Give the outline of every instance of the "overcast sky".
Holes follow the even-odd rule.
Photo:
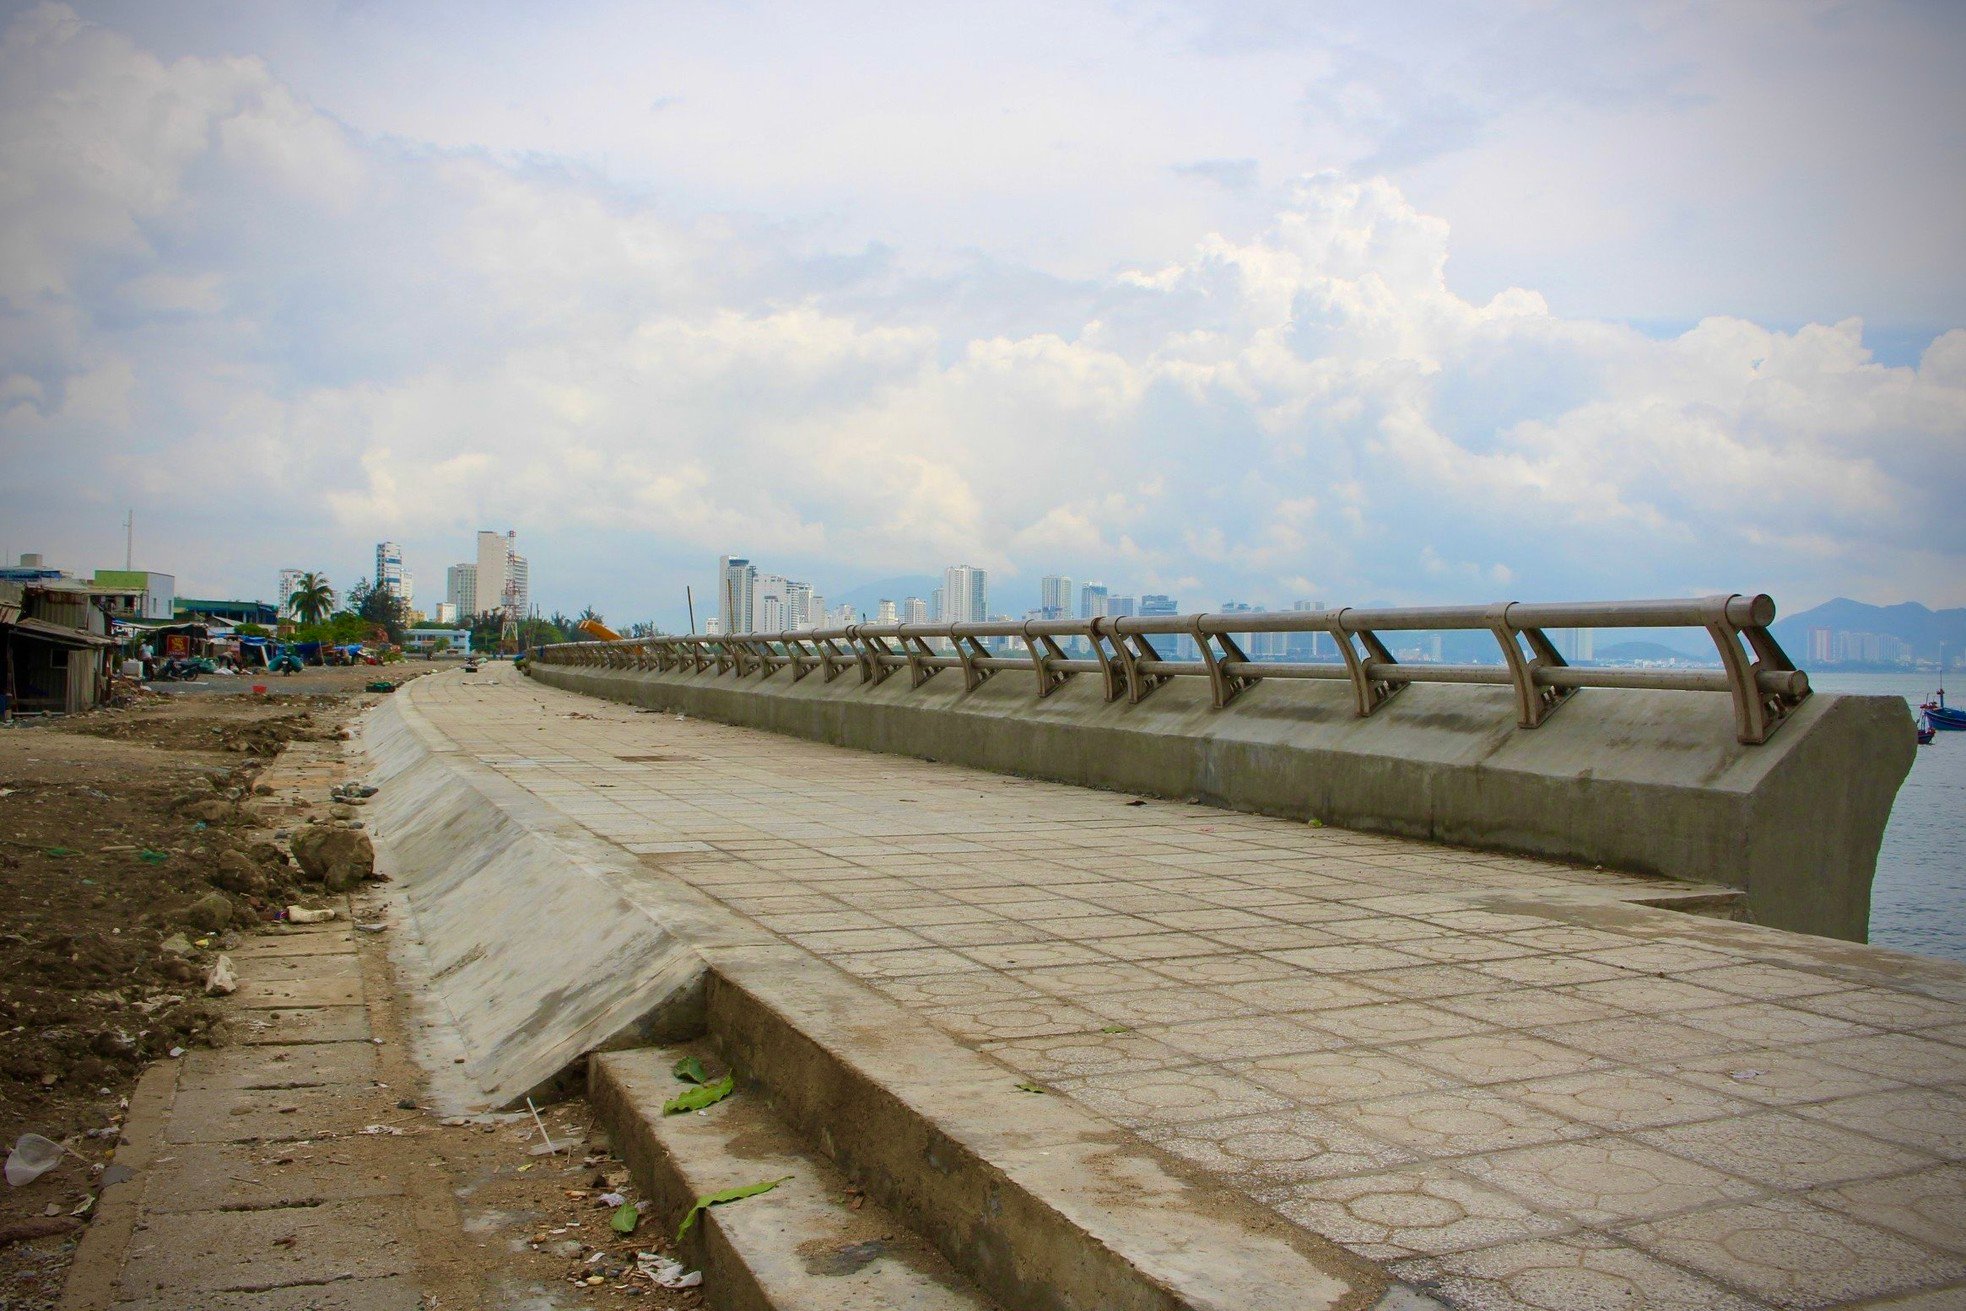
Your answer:
[[[988,566],[998,608],[1031,603],[1046,571],[1210,605],[1624,597],[1767,589],[1791,612],[1832,596],[1966,604],[1966,11],[1951,3],[1047,5],[184,3],[0,4],[0,546],[84,571],[122,564],[124,510],[136,507],[138,565],[177,574],[181,594],[271,597],[279,567],[323,568],[340,587],[369,569],[377,539],[401,540],[427,604],[478,528],[517,528],[541,606],[681,624],[683,584],[706,588],[718,553],[742,554],[836,594],[873,578]]]

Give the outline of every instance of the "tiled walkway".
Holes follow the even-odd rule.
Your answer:
[[[1923,1310],[1966,1305],[1966,970],[1637,904],[1677,885],[860,753],[581,698],[498,672],[420,680],[405,695],[458,745],[607,839],[934,1019],[943,1028],[1317,1230],[1467,1308],[1733,1308],[1886,1305]]]

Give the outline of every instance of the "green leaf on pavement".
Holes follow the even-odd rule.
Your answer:
[[[686,1056],[676,1063],[673,1072],[677,1079],[694,1084],[703,1084],[707,1082],[707,1075],[700,1061],[695,1056]]]
[[[777,1179],[740,1186],[704,1195],[698,1198],[685,1216],[677,1235],[679,1242],[694,1224],[699,1214],[709,1208],[767,1192],[793,1177],[788,1175]]]
[[[151,849],[142,849],[137,854],[137,859],[150,864],[159,864],[167,862],[169,858],[168,853]]]
[[[1035,1082],[1029,1081],[1021,1081],[1015,1086],[1021,1091],[1037,1095],[1045,1095],[1047,1090]]]
[[[51,857],[61,858],[77,854],[75,850],[58,846],[46,848],[45,854]]]
[[[610,1221],[610,1226],[616,1233],[627,1235],[634,1233],[639,1221],[639,1210],[633,1202],[625,1202],[613,1211]]]
[[[700,1084],[678,1095],[665,1104],[663,1110],[665,1115],[692,1112],[708,1107],[728,1097],[734,1089],[734,1077],[728,1075],[714,1083]]]

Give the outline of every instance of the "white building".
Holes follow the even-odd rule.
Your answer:
[[[1080,606],[1078,618],[1093,618],[1104,617],[1107,613],[1108,590],[1102,582],[1086,582],[1080,593]]]
[[[720,558],[717,577],[718,591],[716,610],[721,619],[720,631],[728,633],[753,632],[753,588],[758,576],[756,568],[745,558],[724,556]]]
[[[1035,617],[1048,619],[1069,618],[1073,613],[1073,584],[1070,576],[1051,575],[1041,578],[1040,613]]]
[[[477,608],[477,566],[473,564],[458,564],[449,567],[446,572],[446,604],[454,609],[455,614],[467,620],[481,613]]]
[[[883,598],[878,601],[875,622],[882,624],[891,624],[900,621],[896,602],[890,599]]]
[[[276,605],[282,619],[292,620],[297,618],[292,609],[290,598],[300,589],[302,580],[308,571],[295,568],[284,568],[279,571],[279,579],[276,597]]]
[[[959,565],[945,568],[940,619],[954,622],[982,622],[987,616],[987,575],[985,570],[969,566]]]
[[[388,591],[406,606],[412,603],[412,585],[408,574],[404,568],[402,546],[392,541],[385,541],[377,544],[375,550],[375,567],[373,581],[376,589]]]
[[[910,596],[904,599],[901,610],[902,622],[912,624],[924,624],[929,621],[927,603],[923,598]]]
[[[472,613],[480,614],[502,610],[504,602],[503,596],[506,580],[506,561],[509,544],[508,536],[493,531],[481,530],[476,534],[475,591]]]

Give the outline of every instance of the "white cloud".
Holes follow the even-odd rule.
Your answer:
[[[255,60],[157,59],[120,34],[47,8],[15,21],[0,61],[0,227],[11,255],[0,299],[0,451],[46,486],[89,487],[99,518],[136,499],[156,532],[144,553],[200,591],[264,593],[283,563],[361,565],[369,542],[405,540],[419,576],[435,581],[476,527],[518,527],[544,603],[668,615],[682,586],[726,550],[778,563],[829,590],[965,559],[1026,585],[1055,568],[1133,592],[1180,588],[1191,605],[1237,598],[1285,604],[1314,586],[1330,601],[1665,594],[1717,575],[1806,601],[1846,588],[1959,602],[1966,538],[1944,497],[1966,472],[1966,330],[1937,339],[1916,368],[1874,363],[1854,320],[1785,331],[1718,316],[1668,340],[1558,313],[1536,292],[1512,287],[1475,303],[1450,286],[1451,232],[1386,179],[1304,178],[1253,235],[1197,234],[1183,257],[993,308],[1003,330],[970,333],[961,277],[925,291],[878,261],[848,266],[807,253],[804,236],[627,195],[574,171],[365,137],[312,109]],[[11,478],[0,502],[18,544],[87,568],[113,531]]]

